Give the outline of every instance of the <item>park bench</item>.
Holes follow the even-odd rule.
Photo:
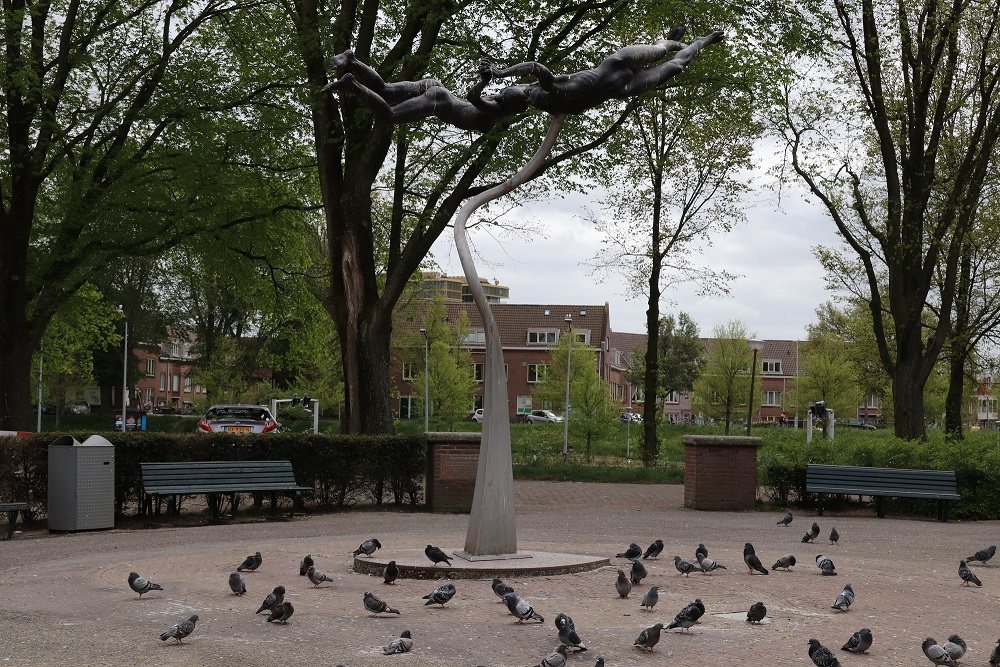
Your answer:
[[[8,531],[7,540],[13,537],[18,512],[22,513],[26,521],[29,508],[28,503],[20,502],[10,502],[8,503],[0,503],[0,512],[7,512],[8,520]]]
[[[173,502],[177,496],[206,494],[214,520],[219,518],[224,497],[229,496],[232,513],[237,511],[239,493],[262,493],[269,492],[274,496],[282,492],[290,492],[298,505],[298,491],[309,491],[311,487],[299,486],[296,482],[291,463],[286,460],[272,461],[208,461],[186,462],[140,462],[142,481],[147,510],[153,497],[170,497]]]
[[[811,464],[806,465],[806,492],[817,494],[817,513],[823,515],[822,497],[826,494],[842,494],[874,497],[878,517],[884,517],[882,501],[884,497],[925,498],[938,500],[938,520],[947,522],[947,508],[944,501],[956,501],[961,499],[958,492],[955,471],[881,468]]]

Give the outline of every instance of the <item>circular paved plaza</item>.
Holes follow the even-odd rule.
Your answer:
[[[457,596],[443,608],[424,606],[421,598],[436,588],[434,581],[405,579],[386,587],[380,578],[352,572],[352,551],[363,539],[374,535],[383,543],[380,559],[432,543],[449,551],[463,547],[467,516],[363,511],[299,518],[294,521],[148,530],[118,530],[55,536],[30,531],[0,545],[0,665],[303,665],[534,666],[558,644],[553,619],[558,612],[569,613],[589,651],[569,658],[568,664],[589,667],[603,654],[609,666],[664,665],[811,665],[806,644],[813,636],[836,652],[843,666],[930,665],[919,648],[922,639],[958,633],[970,644],[964,664],[985,666],[1000,634],[1000,567],[973,566],[984,587],[963,587],[957,573],[959,559],[1000,540],[1000,522],[947,523],[890,518],[797,515],[789,528],[774,525],[780,513],[698,512],[684,509],[681,486],[517,482],[519,545],[524,549],[612,557],[612,567],[570,575],[509,578],[508,582],[544,616],[546,622],[518,625],[490,589],[489,581],[456,579]],[[617,569],[628,563],[613,556],[634,540],[644,548],[657,537],[667,544],[659,560],[645,562],[650,574],[625,601],[614,590]],[[668,624],[682,607],[699,597],[708,611],[691,633],[665,632],[652,655],[631,647],[639,631],[657,622]],[[800,564],[787,573],[748,576],[742,560],[743,543],[752,542],[766,567],[785,552],[795,554]],[[267,593],[280,583],[296,610],[287,626],[266,623],[255,611]],[[708,575],[679,576],[671,556],[693,560],[697,543],[706,544],[712,557],[729,569]],[[230,594],[226,579],[245,556],[259,550],[264,558],[259,571],[246,575],[248,594],[240,599]],[[200,617],[195,631],[183,645],[158,640],[159,633],[193,613]],[[299,559],[308,552],[334,581],[317,589],[297,573]],[[875,635],[870,655],[854,655],[838,650],[854,631],[867,625]],[[361,605],[365,591],[374,591],[402,614],[370,618]],[[406,628],[414,637],[413,653],[385,657],[380,649]],[[134,569],[165,588],[138,598],[125,581]],[[845,583],[851,583],[858,597],[847,614],[830,608]],[[747,609],[758,600],[769,609],[764,625],[752,626],[744,621]],[[819,552],[835,560],[839,577],[821,577],[813,561]],[[659,603],[652,613],[640,610],[639,600],[651,584],[660,585]],[[801,536],[815,519],[822,529],[816,545],[800,543]],[[830,546],[825,539],[834,525],[841,535],[840,545]]]

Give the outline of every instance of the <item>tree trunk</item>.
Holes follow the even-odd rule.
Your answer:
[[[660,229],[661,220],[662,186],[662,178],[653,177],[652,231],[651,238],[651,264],[648,284],[647,323],[647,345],[645,357],[643,427],[643,445],[642,458],[644,466],[652,466],[656,463],[659,448],[657,428],[659,406],[657,399],[659,380],[659,317],[660,277],[662,265]]]
[[[964,438],[963,427],[964,407],[965,355],[953,350],[952,355],[949,360],[949,383],[945,407],[945,425],[946,437],[950,439],[960,439]]]
[[[952,327],[952,336],[949,342],[950,353],[949,360],[949,381],[945,407],[945,429],[947,438],[961,440],[964,436],[963,430],[965,383],[965,368],[968,357],[972,352],[970,342],[970,323],[972,268],[974,249],[970,243],[963,244],[959,276],[956,291],[954,323]]]
[[[32,355],[38,339],[27,319],[26,262],[27,243],[23,239],[24,226],[16,215],[0,214],[0,349],[5,350],[0,356],[0,430],[32,430],[30,384]]]
[[[898,352],[896,371],[893,377],[894,429],[896,437],[911,440],[926,440],[926,427],[924,419],[924,397],[923,393],[925,382],[921,371],[922,359],[918,348],[915,354],[910,348],[905,350],[901,347]]]

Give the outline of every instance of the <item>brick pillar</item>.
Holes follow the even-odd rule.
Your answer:
[[[434,512],[469,513],[471,511],[475,489],[481,436],[479,432],[432,432],[426,434],[427,443],[426,500],[428,509]]]
[[[718,436],[688,435],[682,437],[685,453],[684,496],[685,507],[701,510],[747,510],[753,508],[756,500],[757,478],[757,450],[761,443],[761,438],[741,436]]]

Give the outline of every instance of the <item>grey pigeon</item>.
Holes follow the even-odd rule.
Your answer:
[[[566,646],[560,645],[551,653],[540,661],[538,667],[564,667],[566,664]]]
[[[382,546],[378,539],[374,538],[370,538],[362,542],[358,548],[353,552],[352,556],[357,556],[362,553],[367,556],[371,556],[374,552],[382,547]]]
[[[934,638],[928,637],[922,642],[922,649],[926,657],[935,665],[956,665],[953,659],[947,652],[944,647],[938,644]]]
[[[449,567],[451,565],[450,558],[438,547],[428,544],[425,549],[425,555],[436,565],[442,562],[446,563]]]
[[[498,578],[494,578],[491,585],[493,592],[501,599],[498,601],[503,602],[504,595],[515,592],[513,588]]]
[[[699,554],[707,557],[709,555],[707,547],[700,542],[695,551],[695,555],[696,561]]]
[[[643,552],[637,543],[631,543],[627,549],[624,552],[616,554],[616,558],[625,558],[631,560],[638,559]]]
[[[621,598],[627,598],[632,588],[632,584],[628,577],[627,578],[623,570],[619,569],[618,572],[618,576],[615,585],[617,591]]]
[[[254,554],[246,557],[246,558],[241,565],[237,567],[237,571],[242,571],[246,570],[252,572],[259,568],[262,563],[261,553],[259,551]]]
[[[772,570],[782,568],[786,571],[788,571],[790,567],[796,565],[796,560],[794,555],[790,554],[786,554],[779,557],[771,569]]]
[[[959,660],[964,656],[968,648],[967,644],[961,637],[956,634],[951,634],[948,638],[947,642],[942,645],[945,650],[952,658],[957,666]]]
[[[517,618],[519,624],[526,620],[536,619],[540,622],[544,623],[544,618],[534,610],[532,606],[524,599],[519,596],[515,593],[507,593],[504,597],[504,601],[507,606],[510,613]]]
[[[410,652],[413,646],[413,642],[411,632],[408,630],[404,630],[399,637],[391,641],[387,646],[383,647],[383,651],[385,655]]]
[[[605,661],[603,657],[598,657],[594,667],[605,667]]]
[[[641,584],[642,579],[646,577],[648,573],[644,565],[638,560],[633,560],[630,572],[630,579],[632,584]]]
[[[135,572],[130,572],[128,579],[128,583],[131,589],[139,594],[140,599],[144,593],[156,590],[163,590],[160,585],[152,582]]]
[[[780,525],[787,526],[792,522],[793,516],[791,512],[787,512],[783,517],[776,522],[776,525]]]
[[[182,639],[187,637],[194,631],[196,623],[198,620],[198,615],[192,615],[186,620],[176,623],[169,629],[160,635],[161,642],[171,638],[175,639],[176,643],[183,643]]]
[[[813,662],[816,667],[840,667],[840,663],[830,650],[820,644],[818,640],[814,639],[810,639],[808,653]]]
[[[810,528],[809,532],[805,533],[801,540],[803,543],[812,542],[819,535],[820,529],[818,523],[814,522]]]
[[[658,593],[659,587],[654,584],[646,593],[643,597],[641,603],[641,607],[646,611],[651,611],[658,601]]]
[[[966,561],[962,560],[958,569],[958,573],[963,582],[962,585],[967,586],[971,583],[981,588],[982,583],[978,578],[975,573],[970,570],[967,566]]]
[[[816,565],[821,570],[821,574],[825,576],[837,576],[837,575],[833,561],[824,555],[820,554],[816,556]]]
[[[1000,667],[1000,640],[998,640],[997,646],[993,650],[989,662],[992,667]]]
[[[299,568],[299,572],[300,576],[305,576],[307,569],[315,564],[313,558],[308,554],[301,559]]]
[[[679,573],[686,576],[697,569],[697,566],[683,559],[679,556],[674,556],[674,564]]]
[[[384,584],[393,584],[399,575],[399,569],[395,560],[391,560],[386,566],[383,571],[384,579]]]
[[[651,652],[660,639],[661,631],[664,627],[662,623],[657,623],[641,632],[632,645],[642,648],[647,651]]]
[[[866,653],[873,643],[873,638],[871,630],[866,627],[855,632],[847,642],[842,646],[842,650],[861,654]]]
[[[246,593],[246,588],[244,576],[238,572],[232,572],[229,576],[228,583],[230,588],[235,595],[242,595]]]
[[[995,554],[997,547],[994,545],[987,548],[977,551],[974,555],[967,558],[968,562],[978,561],[984,563],[992,559]]]
[[[837,609],[844,612],[848,611],[850,606],[854,603],[855,595],[852,585],[848,582],[837,597],[831,608]]]
[[[326,574],[316,569],[315,566],[310,566],[307,570],[307,577],[314,586],[318,586],[325,581],[333,582],[333,579]]]
[[[657,558],[664,549],[664,544],[661,539],[657,539],[652,543],[642,555],[642,558],[646,559],[653,558]]]
[[[766,615],[767,611],[766,607],[763,603],[758,601],[752,605],[747,614],[747,622],[759,624]]]
[[[286,625],[288,620],[294,613],[294,608],[290,601],[285,600],[277,604],[270,610],[270,615],[265,619],[267,623],[278,622]]]
[[[831,545],[836,545],[839,541],[840,536],[838,532],[835,527],[833,527],[829,537]]]
[[[399,615],[400,611],[393,608],[385,602],[370,592],[364,592],[363,603],[366,610],[373,616],[380,613],[393,613]]]
[[[455,585],[448,583],[439,587],[429,594],[424,596],[423,599],[426,600],[425,606],[437,604],[443,607],[456,593]]]
[[[770,573],[764,568],[760,560],[756,555],[753,545],[750,543],[745,543],[744,550],[744,560],[748,568],[748,574],[752,575],[754,571],[766,575]]]
[[[277,605],[283,602],[285,593],[286,592],[284,586],[278,585],[265,598],[258,609],[254,614],[258,614],[262,611],[271,610]]]
[[[587,650],[575,629],[575,624],[570,616],[564,613],[559,613],[555,618],[555,623],[558,633],[558,637],[562,645],[568,649],[571,648],[576,649],[576,652],[582,652]]]
[[[696,557],[703,574],[707,574],[718,569],[727,569],[726,567],[719,564],[714,560],[703,554],[697,552]]]

